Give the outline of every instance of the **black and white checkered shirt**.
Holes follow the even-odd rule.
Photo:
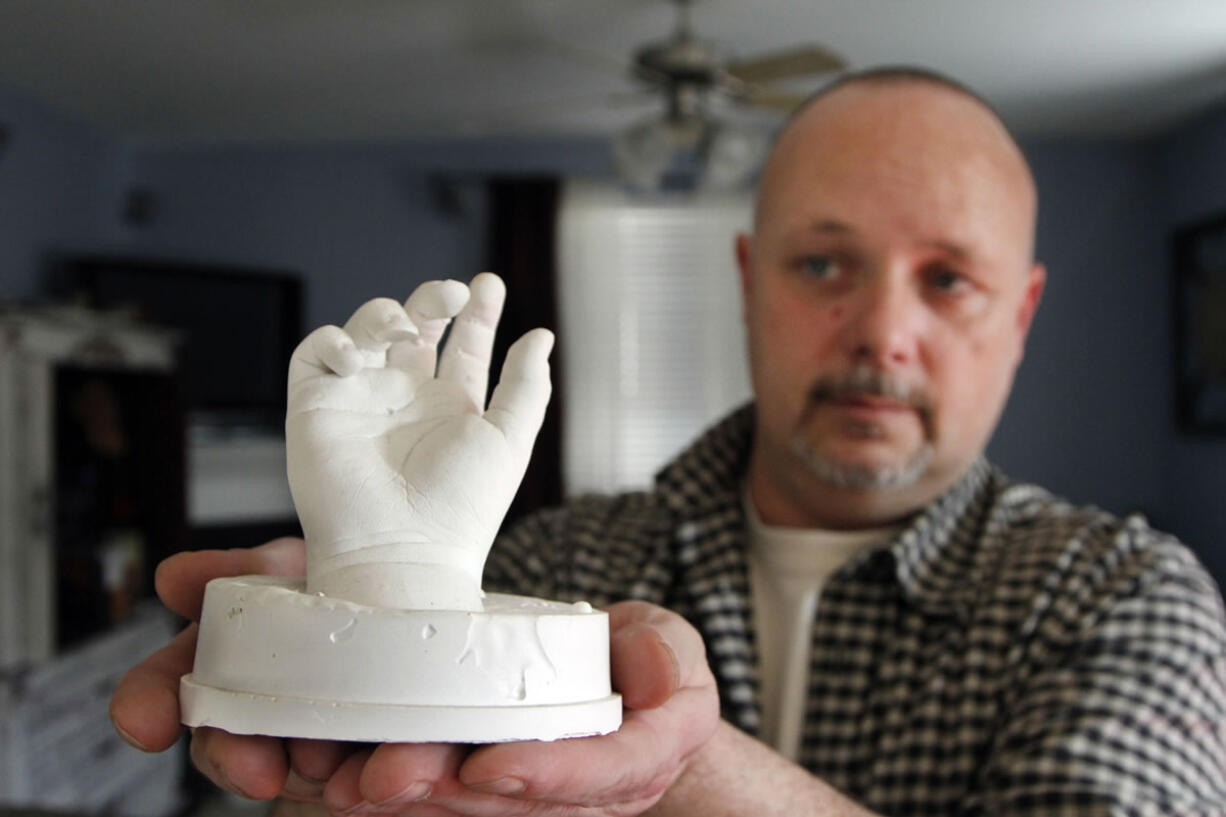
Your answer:
[[[1187,548],[1135,517],[1119,519],[1101,511],[1071,506],[1034,486],[1014,483],[980,460],[954,488],[918,517],[890,545],[854,558],[825,583],[814,625],[808,710],[800,759],[805,768],[871,809],[887,815],[1226,815],[1226,622],[1218,589]],[[583,498],[528,518],[498,540],[487,565],[487,588],[603,604],[634,597],[668,607],[685,616],[702,633],[719,686],[724,717],[751,735],[758,730],[757,667],[740,490],[751,441],[752,407],[745,408],[715,427],[659,474],[654,492]]]

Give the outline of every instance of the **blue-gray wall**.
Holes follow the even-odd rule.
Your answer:
[[[593,140],[454,142],[379,147],[130,149],[0,89],[0,118],[15,131],[10,151],[0,159],[0,294],[26,299],[38,293],[39,258],[48,248],[100,249],[297,270],[308,282],[307,326],[342,321],[357,304],[374,294],[407,293],[416,282],[437,276],[466,278],[481,266],[486,213],[479,179],[497,173],[607,174],[605,148]],[[1041,190],[1038,254],[1049,268],[1049,280],[1014,394],[989,454],[1014,475],[1041,483],[1076,501],[1094,503],[1113,511],[1140,510],[1193,545],[1222,581],[1226,575],[1226,440],[1184,437],[1176,430],[1172,403],[1169,233],[1174,226],[1226,209],[1226,108],[1157,140],[1096,142],[1033,142],[1026,145]],[[124,225],[118,215],[124,190],[147,189],[155,201],[151,220],[144,226]],[[437,179],[445,179],[457,207],[441,206]]]
[[[1042,143],[1027,146],[1041,194],[1036,254],[1048,269],[1047,287],[1035,320],[1013,396],[989,453],[1017,476],[1035,480],[1077,502],[1091,502],[1116,511],[1135,509],[1147,512],[1157,524],[1165,521],[1162,459],[1170,440],[1171,416],[1168,405],[1169,331],[1165,296],[1168,267],[1162,249],[1162,233],[1154,227],[1154,193],[1147,146],[1128,143]]]
[[[1160,223],[1164,236],[1177,226],[1188,224],[1226,213],[1226,106],[1169,135],[1157,146],[1155,174],[1159,184]],[[1226,437],[1211,438],[1176,434],[1167,453],[1166,476],[1171,528],[1198,546],[1220,582],[1226,581]]]
[[[0,298],[28,299],[38,291],[37,277],[45,252],[70,247],[90,247],[112,243],[118,239],[118,223],[114,207],[129,170],[127,153],[118,143],[49,110],[26,97],[0,88],[0,124],[7,125],[10,131],[7,147],[0,153]]]
[[[485,174],[516,173],[590,174],[606,171],[604,146],[593,140],[551,140],[531,142],[457,142],[381,148],[203,149],[142,151],[132,162],[133,183],[152,192],[157,209],[149,226],[137,231],[141,250],[200,259],[285,267],[301,272],[308,282],[306,326],[343,322],[357,305],[376,294],[406,296],[418,282],[438,278],[467,279],[480,270],[484,254],[485,202],[480,183]]]

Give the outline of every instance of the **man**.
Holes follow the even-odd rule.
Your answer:
[[[465,752],[455,747],[387,746],[353,752],[337,745],[197,733],[192,755],[214,779],[255,796],[290,795],[361,813],[480,814],[938,814],[1220,814],[1226,811],[1226,626],[1217,589],[1185,548],[1142,523],[1068,505],[1031,486],[1013,484],[981,459],[1012,383],[1046,274],[1032,259],[1036,195],[1022,155],[990,108],[955,83],[917,71],[885,71],[850,77],[806,105],[783,130],[762,174],[753,236],[737,239],[756,403],[715,427],[663,471],[651,493],[585,498],[527,519],[494,545],[486,586],[602,604],[629,598],[649,602],[616,605],[611,616],[614,681],[626,697],[627,723],[617,735],[551,744],[514,744]],[[143,748],[161,748],[174,738],[172,682],[190,659],[190,632],[124,680],[111,709],[118,726]],[[205,577],[243,571],[301,571],[301,548],[285,542],[252,551],[178,558],[164,567],[158,583],[169,603],[191,614]]]

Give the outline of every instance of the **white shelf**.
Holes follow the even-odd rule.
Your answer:
[[[191,525],[215,525],[276,520],[296,517],[287,481],[284,438],[278,435],[245,434],[231,437],[192,438],[188,448],[188,520]]]

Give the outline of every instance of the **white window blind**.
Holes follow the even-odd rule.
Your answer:
[[[751,194],[717,194],[648,201],[634,198],[613,186],[573,180],[564,187],[558,222],[558,289],[565,392],[564,407],[563,474],[567,494],[646,487],[659,467],[691,441],[706,425],[750,396],[734,244],[735,233],[749,229],[752,217]]]

